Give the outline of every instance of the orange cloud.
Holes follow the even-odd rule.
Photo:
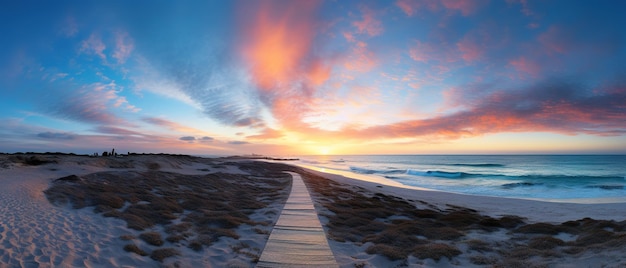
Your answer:
[[[246,6],[246,15],[244,19],[241,53],[263,102],[269,109],[279,125],[284,129],[299,128],[303,126],[300,118],[309,111],[313,99],[318,89],[326,83],[331,76],[331,68],[327,60],[322,59],[312,48],[313,43],[318,36],[318,31],[320,24],[316,16],[319,1],[259,1],[250,6]]]
[[[313,15],[317,5],[318,1],[264,1],[258,3],[255,16],[250,23],[250,28],[245,30],[244,44],[242,50],[244,58],[249,65],[254,79],[260,89],[266,91],[272,90],[282,83],[292,81],[304,68],[303,64],[306,60],[315,34],[315,21]]]

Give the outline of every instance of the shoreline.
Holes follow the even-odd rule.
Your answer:
[[[181,200],[190,195],[193,186],[182,182],[208,178],[203,187],[215,188],[208,193],[208,200],[221,199],[226,202],[235,198],[232,193],[220,194],[219,187],[233,183],[227,192],[238,191],[237,196],[253,197],[266,195],[259,187],[268,189],[286,176],[284,170],[300,173],[309,191],[332,250],[341,267],[385,267],[402,265],[480,267],[497,265],[512,266],[553,265],[558,263],[607,264],[626,264],[626,257],[622,257],[621,249],[626,245],[626,203],[580,204],[466,195],[386,184],[368,177],[369,181],[319,171],[280,161],[259,161],[255,159],[222,159],[159,154],[155,155],[137,155],[119,158],[66,155],[0,155],[0,181],[5,187],[0,192],[2,214],[0,224],[0,264],[19,265],[90,265],[109,264],[154,267],[172,264],[210,266],[237,265],[243,267],[254,266],[283,207],[284,194],[266,197],[267,204],[247,203],[261,208],[242,218],[222,217],[230,226],[225,236],[213,238],[196,251],[192,241],[200,241],[201,229],[194,229],[193,224],[219,218],[214,215],[191,214],[192,203],[181,211],[166,200]],[[96,195],[114,208],[102,207],[103,203],[90,203],[93,193],[81,197],[85,207],[77,210],[68,205],[54,206],[43,192],[55,185],[80,185],[88,182],[85,187],[111,187],[106,195]],[[128,227],[128,209],[134,206],[145,211],[153,206],[170,207],[171,224],[148,215],[145,219],[154,219],[156,223],[137,230]],[[151,258],[159,249],[176,249],[175,255]],[[154,246],[147,237],[160,235],[163,246]],[[67,241],[74,241],[71,248],[59,250]],[[45,209],[53,215],[46,218],[40,210]],[[103,217],[104,213],[114,216],[119,215],[122,219]],[[71,196],[84,191],[65,191]],[[12,209],[16,199],[20,209]],[[127,199],[122,203],[115,200],[119,197]],[[152,187],[152,191],[142,190],[147,186]],[[204,230],[205,235],[216,230]],[[195,204],[207,203],[199,199]],[[166,188],[176,192],[167,193]],[[235,207],[233,211],[244,211]]]
[[[434,189],[427,188],[408,185],[389,179],[375,175],[360,174],[347,171],[323,168],[305,164],[293,163],[286,163],[288,164],[331,175],[341,176],[355,180],[369,182],[394,187],[412,190],[445,193],[470,197],[480,197],[497,198],[519,200],[525,200],[542,202],[553,203],[580,204],[609,204],[626,203],[626,196],[622,197],[592,198],[574,198],[570,199],[542,198],[505,197],[473,194],[459,193]]]
[[[569,202],[553,202],[541,200],[512,198],[472,195],[440,191],[404,185],[390,180],[366,180],[359,178],[349,177],[345,175],[326,172],[322,171],[318,168],[305,167],[298,165],[294,165],[317,173],[323,176],[341,183],[359,186],[374,191],[378,191],[386,194],[393,195],[407,199],[420,199],[429,200],[434,203],[444,205],[448,203],[468,207],[489,215],[502,216],[500,215],[520,214],[524,217],[534,221],[544,221],[551,218],[550,222],[555,222],[580,219],[587,217],[598,219],[622,221],[626,219],[626,215],[622,215],[626,209],[626,201],[620,202],[587,203]],[[370,178],[370,176],[360,175],[363,177]],[[387,185],[387,181],[392,182]]]

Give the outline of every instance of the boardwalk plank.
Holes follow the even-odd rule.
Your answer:
[[[263,251],[256,267],[270,268],[285,267],[339,267],[331,250],[307,189],[299,174],[290,172],[293,178],[293,182],[291,192],[286,204],[273,230]]]

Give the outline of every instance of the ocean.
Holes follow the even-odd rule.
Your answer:
[[[331,155],[322,155],[318,156],[299,156],[295,164],[319,169],[330,173],[355,174],[388,179],[405,185],[464,194],[515,198],[549,200],[592,199],[617,199],[626,200],[626,155]]]

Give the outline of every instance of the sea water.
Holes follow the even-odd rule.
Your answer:
[[[332,156],[301,156],[296,164],[321,168],[330,171],[348,172],[355,174],[383,177],[405,185],[464,194],[518,198],[556,200],[610,198],[626,198],[626,155],[620,155],[357,155],[334,155]]]

